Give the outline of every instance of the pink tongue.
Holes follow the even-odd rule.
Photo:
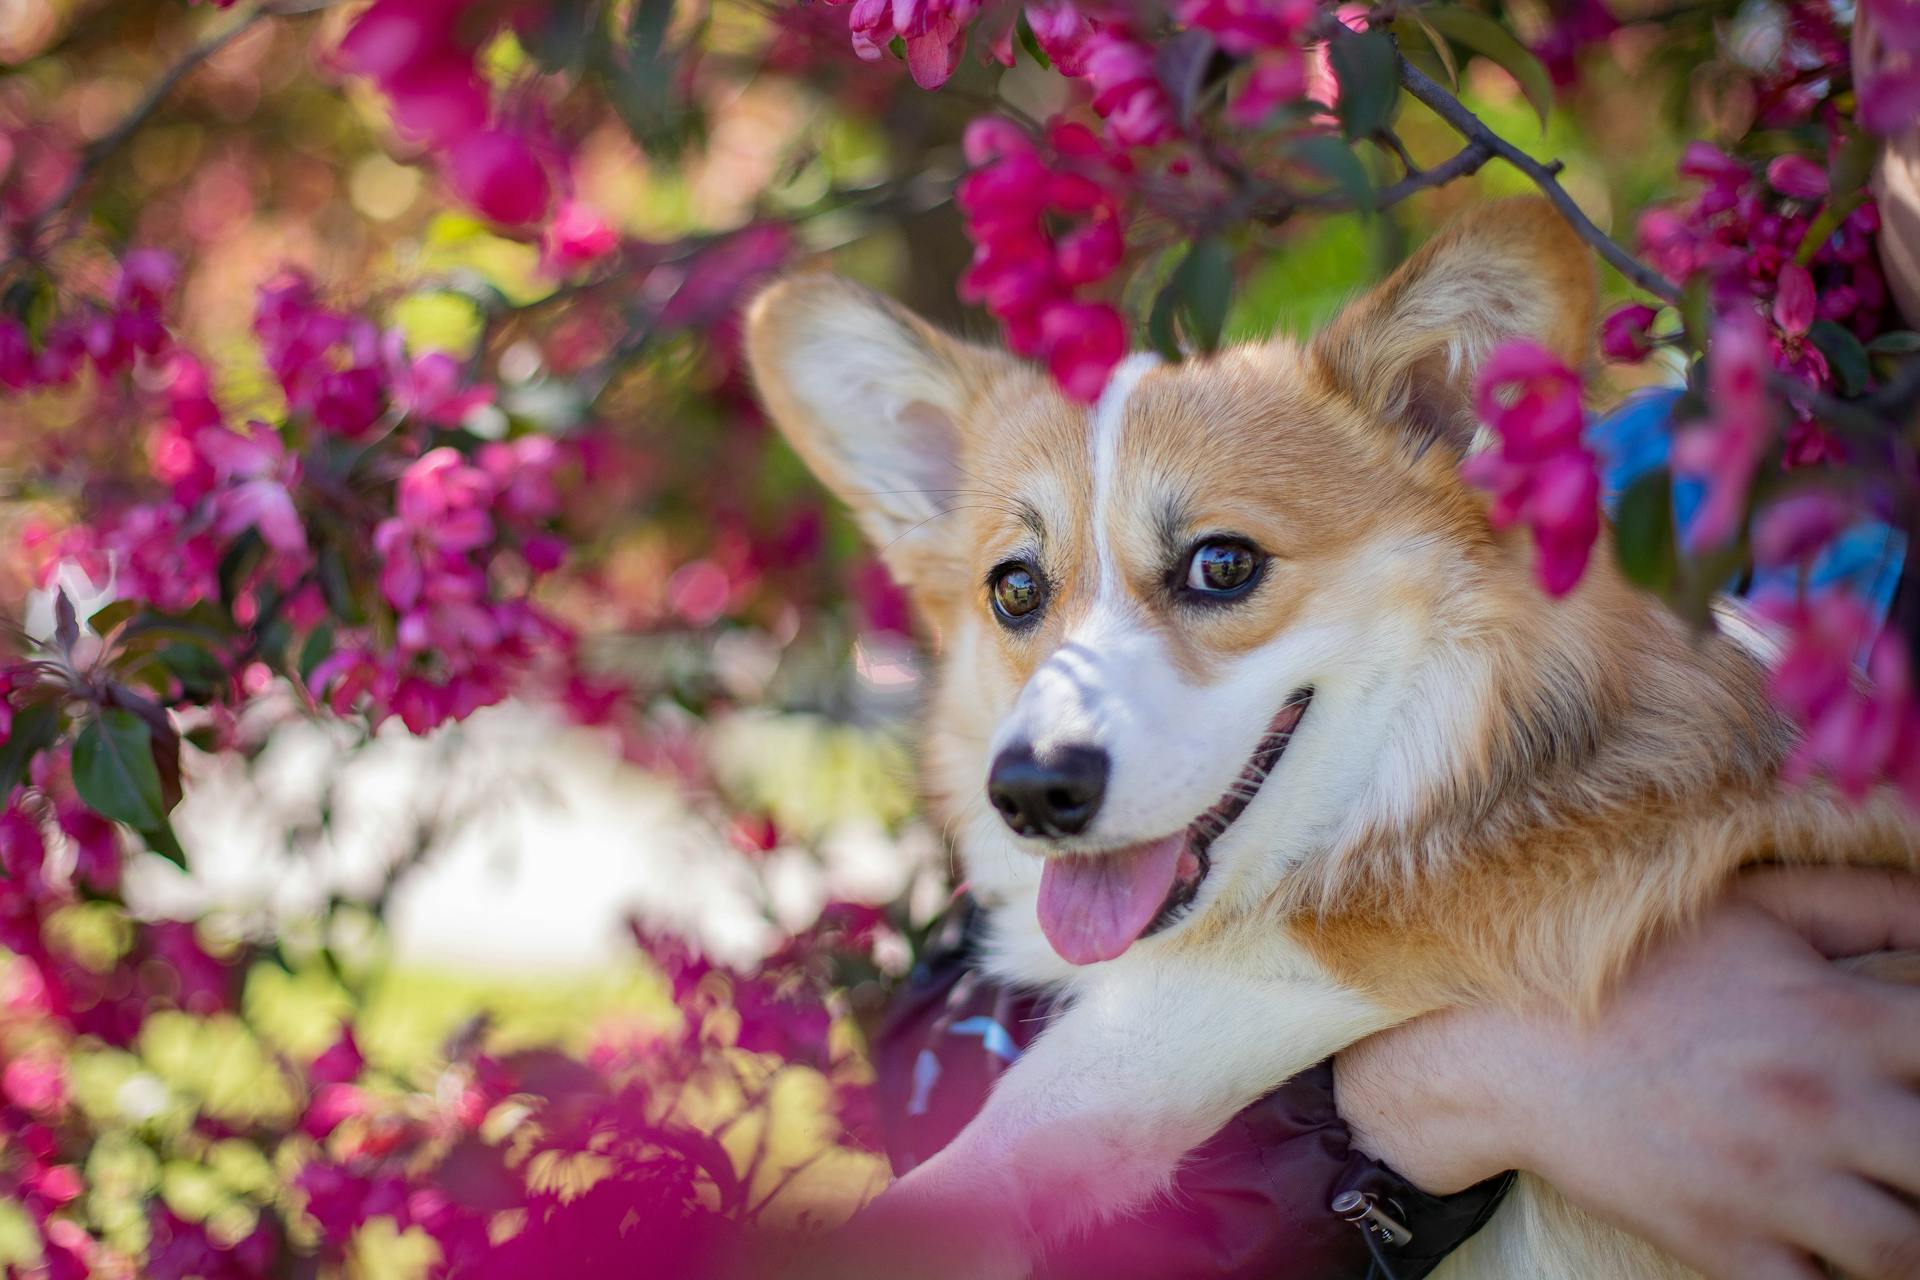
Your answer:
[[[1038,922],[1055,951],[1069,963],[1085,965],[1120,956],[1150,923],[1171,891],[1187,835],[1183,832],[1159,840],[1101,854],[1060,856],[1046,860],[1038,900]]]

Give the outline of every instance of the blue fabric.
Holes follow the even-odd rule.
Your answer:
[[[1672,411],[1682,392],[1677,387],[1636,393],[1608,414],[1590,421],[1585,439],[1599,459],[1606,505],[1611,513],[1621,493],[1637,478],[1667,463],[1670,448]],[[1882,522],[1869,519],[1852,526],[1814,560],[1808,575],[1809,589],[1844,586],[1868,604],[1883,621],[1893,601],[1906,551],[1904,534]],[[1699,481],[1675,476],[1673,488],[1675,527],[1683,531],[1698,511],[1705,489]],[[1745,594],[1758,595],[1773,590],[1792,592],[1797,587],[1794,569],[1757,571]]]
[[[951,1034],[965,1036],[979,1036],[987,1050],[1009,1063],[1020,1057],[1020,1051],[1011,1035],[1004,1026],[990,1017],[982,1015],[969,1018],[956,1023],[949,1029]]]

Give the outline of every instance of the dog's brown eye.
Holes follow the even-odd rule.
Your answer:
[[[991,595],[996,612],[1005,620],[1015,621],[1032,614],[1038,607],[1042,598],[1042,589],[1036,576],[1030,568],[1021,564],[1008,564],[996,570],[991,581]]]
[[[1202,544],[1194,551],[1188,568],[1187,585],[1192,590],[1213,594],[1224,594],[1238,591],[1250,582],[1257,567],[1256,555],[1250,548],[1237,542],[1214,541]]]

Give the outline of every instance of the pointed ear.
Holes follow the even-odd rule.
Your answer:
[[[895,575],[908,585],[924,588],[938,567],[949,531],[934,523],[972,483],[961,469],[967,414],[995,374],[1022,368],[1010,356],[953,339],[884,297],[838,277],[816,275],[786,279],[763,291],[747,311],[745,343],[749,368],[770,417],[816,475],[846,502]]]
[[[1590,250],[1545,199],[1521,198],[1490,203],[1455,221],[1372,292],[1352,304],[1313,344],[1314,355],[1330,379],[1348,398],[1404,431],[1416,452],[1439,443],[1457,456],[1466,451],[1478,426],[1472,407],[1479,367],[1489,353],[1507,340],[1522,338],[1537,342],[1579,370],[1590,356],[1596,300],[1595,270]]]

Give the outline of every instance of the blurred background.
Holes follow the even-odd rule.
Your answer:
[[[1032,121],[1087,111],[1084,86],[1056,74],[1022,22],[1013,65],[967,56],[937,94],[917,87],[899,57],[857,58],[845,6],[730,0],[526,4],[0,0],[0,387],[0,595],[13,632],[0,901],[0,1264],[8,1276],[569,1275],[625,1265],[644,1238],[647,1274],[702,1274],[732,1222],[833,1222],[884,1182],[862,1039],[956,885],[944,834],[917,807],[911,738],[924,665],[909,602],[756,411],[737,358],[738,303],[775,271],[829,265],[983,341],[997,330],[955,292],[973,250],[953,201],[966,122],[992,107]],[[1841,38],[1839,10],[1757,1],[1635,5],[1581,39],[1577,6],[1507,3],[1441,50],[1469,106],[1534,156],[1563,160],[1562,183],[1599,226],[1627,239],[1640,210],[1670,195],[1685,140],[1746,132],[1770,83],[1814,84],[1794,49]],[[1313,212],[1236,228],[1227,338],[1309,332],[1463,206],[1531,186],[1497,164],[1374,214]],[[1139,316],[1192,236],[1177,217],[1140,216],[1113,299]],[[1438,118],[1407,108],[1395,128],[1416,163],[1439,163],[1458,143]],[[1594,398],[1679,377],[1677,357],[1609,371]],[[1385,156],[1356,159],[1384,186]]]

